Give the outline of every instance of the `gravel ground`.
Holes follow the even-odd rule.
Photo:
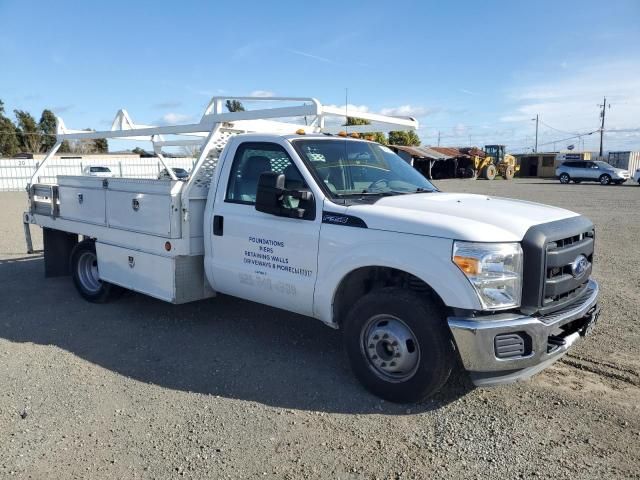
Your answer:
[[[638,294],[640,290],[640,188],[635,184],[613,188],[589,184],[560,186],[557,182],[536,179],[511,181],[440,181],[440,189],[521,198],[565,207],[589,216],[597,225],[596,278],[601,282],[603,315],[595,332],[561,361],[525,383],[488,389],[472,389],[464,378],[456,378],[444,392],[425,404],[404,406],[387,403],[364,392],[352,376],[341,348],[340,333],[302,317],[227,296],[177,307],[141,295],[128,294],[114,304],[94,305],[79,299],[68,278],[44,279],[42,254],[24,255],[21,218],[26,196],[22,193],[0,193],[0,450],[0,477],[5,478],[399,478],[640,478],[640,331]]]

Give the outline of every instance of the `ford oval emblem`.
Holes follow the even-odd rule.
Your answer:
[[[587,258],[583,255],[579,255],[571,264],[571,270],[572,274],[575,278],[579,278],[584,275],[588,268],[589,268],[590,264]]]

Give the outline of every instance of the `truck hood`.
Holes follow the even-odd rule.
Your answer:
[[[384,197],[372,204],[351,205],[345,209],[343,213],[360,218],[366,223],[368,228],[471,241],[494,242],[521,241],[526,232],[531,226],[577,216],[574,212],[559,208],[531,202],[483,195],[433,192]]]

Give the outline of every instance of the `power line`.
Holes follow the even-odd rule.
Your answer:
[[[558,129],[548,124],[541,120],[539,120],[540,123],[549,128],[556,131],[561,133],[573,135],[578,135],[574,132],[571,132]]]

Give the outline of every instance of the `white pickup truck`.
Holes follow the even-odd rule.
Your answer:
[[[339,132],[346,113],[309,98],[269,98],[269,108],[233,113],[222,112],[225,98],[214,97],[198,124],[157,127],[133,124],[126,111],[119,111],[110,132],[69,131],[59,119],[57,143],[35,173],[29,187],[30,209],[24,214],[25,232],[30,243],[29,223],[43,226],[46,275],[71,274],[78,292],[90,302],[104,302],[125,287],[172,303],[190,302],[223,293],[295,312],[343,330],[345,348],[356,377],[373,393],[395,402],[419,401],[439,390],[460,363],[476,385],[495,385],[529,377],[562,356],[578,338],[590,332],[598,316],[598,284],[590,278],[594,247],[594,226],[587,218],[560,208],[489,196],[442,192],[385,146],[357,137],[354,131],[414,129],[415,119],[357,113],[371,125],[350,127],[349,134]],[[150,140],[161,161],[163,146],[199,145],[202,151],[187,182],[172,179],[98,178],[83,176],[58,176],[55,185],[37,182],[63,139],[129,138]],[[291,122],[291,118],[305,118],[304,125]],[[234,97],[247,102],[260,99]]]

